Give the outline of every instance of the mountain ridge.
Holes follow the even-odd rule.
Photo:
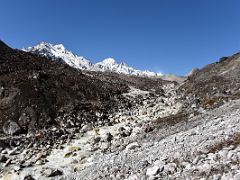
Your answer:
[[[162,75],[163,74],[159,73],[152,72],[148,70],[138,70],[128,66],[127,64],[123,62],[119,63],[113,58],[110,57],[103,60],[95,64],[90,61],[82,56],[79,56],[66,49],[63,44],[54,44],[56,45],[46,42],[42,42],[32,47],[24,48],[21,50],[28,52],[29,52],[50,58],[54,60],[58,60],[63,62],[74,68],[83,70],[107,72],[113,72],[122,74],[139,76],[144,77],[161,77]]]

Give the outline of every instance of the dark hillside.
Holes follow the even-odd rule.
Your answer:
[[[238,99],[240,96],[240,53],[238,53],[229,57],[225,57],[221,58],[218,62],[208,65],[202,69],[196,71],[190,76],[188,78],[186,82],[179,90],[179,93],[184,92],[186,96],[191,97],[188,99],[193,100],[190,104],[194,102],[201,106],[205,108],[209,108],[218,106],[224,102],[230,99]]]
[[[16,122],[20,127],[22,132],[27,132],[33,130],[44,128],[56,123],[55,118],[59,116],[64,116],[65,112],[72,115],[76,116],[78,123],[73,125],[81,125],[83,121],[92,121],[96,120],[95,111],[103,112],[105,114],[117,107],[116,99],[122,99],[121,94],[127,91],[128,87],[124,84],[111,82],[112,83],[104,82],[96,78],[84,75],[82,72],[63,64],[55,61],[49,61],[48,59],[10,48],[1,41],[0,44],[0,126],[8,127],[15,124],[9,122]]]

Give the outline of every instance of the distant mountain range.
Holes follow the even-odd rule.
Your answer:
[[[115,59],[111,58],[104,59],[104,60],[95,64],[94,64],[89,60],[81,56],[78,56],[74,54],[70,51],[68,50],[61,44],[54,45],[46,42],[43,42],[33,47],[30,47],[22,49],[24,51],[29,52],[43,56],[50,58],[53,60],[58,60],[63,62],[67,64],[72,67],[83,70],[95,71],[108,72],[112,72],[130,75],[134,75],[144,77],[158,77],[163,75],[161,73],[157,73],[146,70],[141,71],[128,66],[127,64],[122,62],[123,63],[118,64]]]

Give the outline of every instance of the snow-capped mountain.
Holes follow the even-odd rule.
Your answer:
[[[45,56],[54,60],[59,60],[64,62],[70,66],[78,69],[87,70],[92,70],[93,66],[94,67],[92,63],[88,60],[83,57],[80,57],[65,49],[65,47],[61,44],[53,45],[49,43],[43,42],[33,47],[30,47],[22,50],[29,52],[40,55]]]
[[[141,76],[153,77],[154,76],[160,76],[163,74],[159,73],[156,73],[146,70],[143,71],[135,69],[122,62],[123,63],[118,64],[113,58],[109,58],[105,59],[102,61],[95,64],[91,63],[91,61],[81,56],[78,56],[69,51],[61,44],[54,45],[46,42],[43,42],[33,47],[24,48],[23,50],[29,52],[40,55],[45,56],[52,59],[53,60],[58,60],[63,62],[67,64],[72,67],[83,70],[95,71],[108,72],[114,72],[122,74]]]
[[[111,58],[107,58],[100,62],[95,64],[96,67],[101,71],[109,71],[118,73],[122,74],[126,74],[140,76],[158,76],[161,75],[150,71],[144,70],[146,71],[137,70],[133,68],[128,66],[127,64],[123,62],[119,64],[114,60],[116,59]]]

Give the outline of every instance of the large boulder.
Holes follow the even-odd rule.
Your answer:
[[[15,122],[11,120],[7,121],[6,121],[3,126],[3,132],[8,135],[16,135],[20,133],[21,131],[21,129],[19,125]]]

